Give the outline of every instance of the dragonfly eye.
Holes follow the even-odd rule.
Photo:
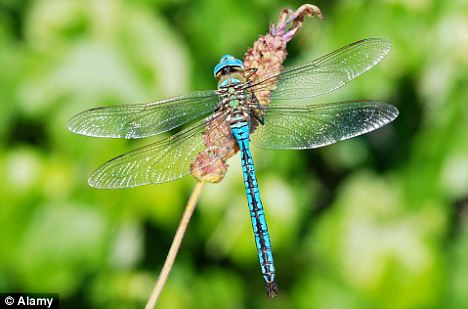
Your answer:
[[[214,70],[214,74],[215,78],[219,79],[221,75],[233,70],[243,70],[244,68],[243,63],[241,60],[237,59],[231,55],[226,55],[222,56],[219,63],[215,66]]]
[[[222,62],[230,60],[235,60],[235,57],[231,55],[227,54],[223,56],[222,56],[220,60],[220,62]]]

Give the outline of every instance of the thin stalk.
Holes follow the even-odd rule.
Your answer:
[[[156,283],[152,291],[149,299],[146,305],[145,309],[150,309],[154,308],[161,292],[164,286],[176,257],[189,222],[194,210],[200,195],[203,186],[203,182],[197,182],[197,183],[193,190],[185,209],[172,243],[166,259],[160,274]]]

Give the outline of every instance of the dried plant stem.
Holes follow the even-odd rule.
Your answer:
[[[197,183],[193,190],[185,209],[171,246],[163,267],[154,288],[153,289],[150,296],[145,308],[147,309],[151,309],[155,306],[159,296],[164,286],[170,271],[177,255],[179,249],[186,230],[200,195],[203,186],[203,182],[197,182]]]

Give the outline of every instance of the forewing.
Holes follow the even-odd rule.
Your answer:
[[[95,108],[84,111],[72,117],[67,124],[68,129],[73,132],[78,134],[97,137],[122,138],[132,139],[141,138],[158,134],[179,126],[190,121],[206,115],[213,111],[219,101],[219,97],[216,91],[200,91],[160,101],[142,104],[126,105],[119,105]]]
[[[127,188],[150,184],[157,184],[172,181],[187,175],[191,172],[190,167],[192,161],[197,154],[205,150],[205,136],[207,128],[206,124],[209,118],[210,128],[216,128],[225,118],[221,115],[217,114],[197,122],[180,132],[162,141],[154,143],[119,156],[107,162],[93,172],[89,179],[89,185],[96,188],[107,189]],[[205,166],[218,159],[214,153],[211,161],[206,161],[204,165],[200,165],[199,168]],[[216,134],[211,133],[215,138]]]
[[[258,127],[251,137],[252,141],[256,146],[267,149],[306,149],[315,148],[327,145],[372,131],[394,120],[398,115],[398,109],[391,105],[374,101],[349,101],[345,102],[299,107],[288,107],[272,106],[267,108],[264,117],[264,125]]]
[[[337,89],[364,73],[381,61],[389,52],[391,48],[391,43],[387,40],[376,38],[370,38],[353,43],[309,63],[304,64],[287,68],[277,75],[249,87],[255,92],[275,89],[271,95],[271,100],[303,99],[321,95]]]

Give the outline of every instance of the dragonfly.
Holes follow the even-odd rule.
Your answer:
[[[258,257],[268,296],[273,298],[279,294],[270,237],[250,149],[250,142],[259,148],[268,149],[311,149],[327,145],[372,131],[394,120],[398,116],[399,110],[392,105],[372,100],[364,100],[329,103],[283,104],[289,99],[307,99],[334,91],[369,70],[383,59],[391,49],[390,42],[379,37],[358,41],[308,63],[285,68],[279,73],[264,79],[252,78],[255,68],[249,70],[245,69],[242,61],[230,55],[223,55],[213,72],[219,86],[215,90],[197,91],[176,97],[148,103],[99,107],[83,111],[70,119],[67,126],[70,131],[82,135],[98,137],[136,139],[156,135],[189,124],[182,129],[170,136],[143,147],[118,156],[105,163],[94,171],[88,181],[90,186],[103,189],[129,188],[143,185],[164,183],[175,180],[204,168],[215,166],[239,151],[246,195]],[[268,103],[258,99],[265,96],[265,91],[268,95]]]

